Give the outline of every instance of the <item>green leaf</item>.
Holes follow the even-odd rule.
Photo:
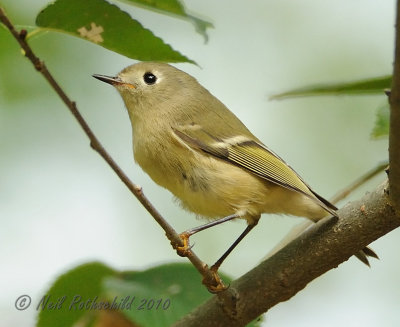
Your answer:
[[[386,137],[387,137],[389,133],[390,111],[389,103],[388,105],[387,103],[379,107],[377,111],[375,125],[370,136],[375,139]]]
[[[79,311],[76,301],[81,297],[82,302],[90,299],[94,299],[101,296],[102,292],[102,282],[106,276],[112,276],[116,272],[101,263],[95,262],[82,265],[60,276],[47,292],[35,305],[35,309],[39,311],[38,320],[36,326],[41,327],[55,326],[62,327],[70,327],[77,324],[80,319],[90,311],[84,309]]]
[[[195,268],[190,264],[170,264],[162,265],[143,271],[118,272],[98,262],[83,264],[60,276],[46,294],[33,305],[39,312],[37,327],[57,326],[62,327],[82,326],[82,327],[106,325],[105,320],[112,320],[117,326],[169,326],[212,296],[201,283],[201,277]],[[221,274],[224,282],[230,283],[231,279],[225,275]],[[259,322],[253,322],[247,326],[259,326]],[[121,319],[128,323],[122,324]],[[116,320],[120,321],[117,325]]]
[[[141,326],[156,326],[158,327],[169,326],[182,317],[187,314],[203,302],[212,296],[201,283],[201,277],[192,265],[175,263],[160,266],[139,272],[129,272],[123,273],[118,276],[107,278],[105,282],[105,288],[107,292],[107,296],[110,301],[116,297],[120,299],[129,296],[132,303],[130,310],[122,310],[123,314],[132,322]],[[225,275],[222,275],[223,280],[228,283],[232,280]],[[252,323],[247,326],[259,326]]]
[[[133,19],[125,12],[121,10],[116,6],[102,0],[58,0],[50,4],[36,16],[36,24],[40,27],[67,33],[88,40],[104,47],[133,59],[145,61],[151,60],[169,62],[194,62],[173,49],[167,44],[157,37],[149,30],[144,28],[140,23]]]
[[[185,9],[182,3],[178,0],[119,0],[133,5],[134,5],[146,8],[146,9],[165,14],[171,14],[190,21],[195,27],[196,31],[204,37],[205,41],[208,41],[208,36],[206,32],[207,28],[213,27],[212,23],[211,23],[193,15],[188,14]]]
[[[182,3],[178,0],[124,0],[124,2],[132,4],[137,5],[143,6],[152,10],[160,11],[166,13],[170,13],[183,16],[185,15],[185,11]]]
[[[366,79],[348,83],[326,84],[326,85],[323,84],[296,89],[292,90],[272,96],[270,99],[280,99],[298,97],[311,96],[334,95],[349,95],[372,94],[384,94],[384,90],[391,87],[392,77],[391,75],[387,76],[379,77],[374,78]]]
[[[139,272],[126,272],[117,277],[111,277],[106,279],[105,286],[109,300],[116,297],[121,298],[128,296],[135,296],[130,310],[124,310],[123,313],[130,321],[142,326],[169,326],[183,316],[188,313],[201,303],[212,296],[201,283],[201,277],[191,264],[167,264]]]

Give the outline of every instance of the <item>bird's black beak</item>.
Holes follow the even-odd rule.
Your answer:
[[[123,81],[118,77],[112,77],[104,75],[96,74],[93,75],[93,77],[99,80],[112,85],[115,86],[121,85],[129,88],[134,89],[136,88],[133,84],[127,83]]]
[[[95,74],[91,76],[99,80],[112,85],[118,84],[122,84],[123,82],[117,77],[112,77],[104,75],[96,74]]]

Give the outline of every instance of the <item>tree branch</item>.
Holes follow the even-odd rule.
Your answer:
[[[284,248],[232,283],[230,288],[231,294],[236,295],[231,300],[234,311],[227,311],[225,305],[221,303],[217,297],[212,298],[179,321],[173,326],[244,326],[278,303],[289,299],[305,287],[308,283],[329,270],[336,267],[370,243],[394,229],[400,226],[400,217],[396,215],[387,193],[388,183],[384,183],[373,192],[356,201],[350,203],[338,211],[340,219],[326,218],[315,224]]]
[[[41,73],[65,104],[89,138],[91,147],[103,158],[122,181],[162,228],[173,246],[183,246],[183,242],[177,233],[172,227],[161,215],[143,193],[141,187],[133,183],[107,152],[92,131],[78,110],[76,103],[71,100],[56,81],[43,62],[36,56],[26,40],[26,31],[22,29],[19,33],[6,15],[3,9],[0,6],[0,20],[9,30],[14,37],[18,42],[23,50],[25,55],[32,63],[37,71]],[[209,270],[207,266],[196,256],[194,252],[189,250],[187,256],[190,261],[200,273],[206,286],[217,286],[219,282],[214,273]]]
[[[347,186],[335,194],[329,201],[330,202],[336,205],[340,201],[347,197],[349,194],[380,173],[389,165],[385,162],[380,164],[371,170],[364,174]],[[264,259],[265,260],[280,250],[301,234],[310,226],[314,224],[314,221],[306,220],[301,223],[295,226],[287,233],[283,239],[270,250]]]
[[[400,213],[400,1],[397,1],[396,26],[395,54],[393,74],[392,87],[389,98],[390,106],[390,121],[389,144],[389,159],[390,167],[389,172],[390,194],[391,199],[396,210]]]

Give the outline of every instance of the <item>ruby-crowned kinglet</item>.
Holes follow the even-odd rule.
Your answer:
[[[245,234],[256,224],[262,213],[275,213],[306,217],[315,222],[330,214],[337,217],[336,207],[313,191],[292,168],[254,136],[240,120],[222,103],[188,74],[168,64],[151,62],[142,62],[125,68],[115,77],[100,75],[92,75],[96,78],[113,85],[120,93],[128,110],[133,132],[133,150],[135,160],[154,181],[174,194],[181,202],[184,208],[208,219],[216,219],[221,217],[246,219],[249,227]]]

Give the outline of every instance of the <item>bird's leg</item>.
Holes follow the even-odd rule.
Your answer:
[[[248,224],[246,228],[235,241],[228,249],[210,268],[210,270],[212,273],[214,280],[218,282],[216,286],[211,286],[210,283],[207,283],[207,280],[203,279],[203,284],[207,286],[208,290],[212,293],[217,293],[223,291],[228,288],[223,283],[221,279],[218,274],[218,270],[221,265],[223,262],[233,250],[248,233],[257,225],[258,221],[258,219]]]
[[[214,272],[216,274],[219,268],[223,262],[227,257],[240,242],[257,224],[258,223],[258,219],[248,224],[246,228],[235,241],[221,257],[211,266],[210,270]]]
[[[189,237],[199,232],[209,228],[234,219],[239,217],[239,215],[237,214],[233,214],[210,222],[206,224],[187,230],[179,235],[183,243],[183,246],[175,245],[177,244],[172,244],[173,246],[176,250],[178,254],[179,255],[184,257],[187,256],[189,251],[190,251],[191,247],[189,244]]]
[[[240,242],[258,223],[258,218],[249,223],[246,228],[235,241],[221,257],[211,266],[210,271],[212,272],[213,278],[212,284],[209,280],[203,279],[203,283],[208,289],[212,293],[217,293],[227,289],[218,274],[218,270],[223,262],[233,250]],[[181,256],[188,256],[191,248],[189,244],[189,238],[194,234],[209,228],[234,219],[241,216],[238,214],[233,214],[217,220],[211,222],[188,230],[184,232],[179,235],[183,243],[183,246],[181,246],[174,244],[173,245],[177,252]]]

